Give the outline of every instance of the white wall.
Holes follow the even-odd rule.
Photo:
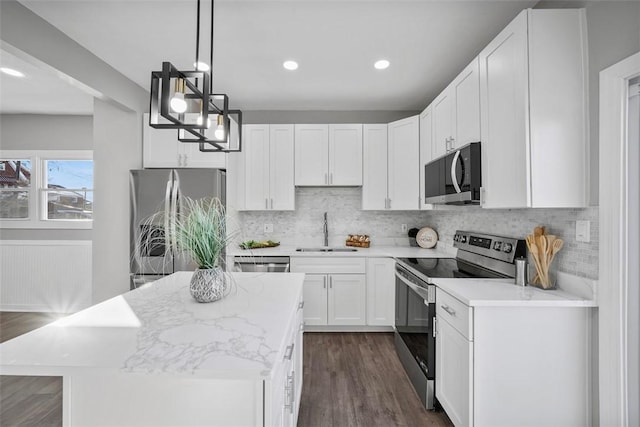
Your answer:
[[[124,111],[106,102],[94,100],[94,178],[95,184],[93,238],[93,302],[96,303],[129,290],[129,170],[141,167],[142,157],[140,142],[142,131],[142,114]]]

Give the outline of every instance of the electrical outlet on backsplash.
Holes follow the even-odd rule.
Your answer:
[[[594,279],[598,278],[598,207],[582,209],[482,209],[478,207],[450,207],[429,211],[361,211],[361,189],[356,187],[298,187],[296,191],[296,211],[265,211],[237,212],[236,219],[240,232],[238,239],[272,240],[279,241],[284,245],[321,245],[323,241],[323,213],[328,212],[329,245],[342,245],[349,234],[366,234],[370,236],[372,246],[409,246],[407,233],[401,231],[401,224],[407,224],[408,229],[428,226],[434,228],[439,236],[438,247],[444,250],[451,250],[453,243],[453,234],[459,229],[522,238],[531,233],[535,226],[546,225],[550,233],[565,240],[565,246],[556,258],[558,270],[578,276]],[[585,220],[591,222],[590,243],[577,242],[575,234],[577,220]],[[273,224],[274,233],[264,234],[264,224]]]

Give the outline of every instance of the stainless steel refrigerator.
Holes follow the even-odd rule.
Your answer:
[[[173,225],[169,223],[181,209],[180,199],[183,195],[194,199],[206,197],[217,197],[226,206],[226,171],[218,169],[144,169],[130,171],[130,257],[131,289],[135,288],[145,283],[177,271],[194,270],[197,266],[186,257],[175,251],[165,241],[165,230]]]

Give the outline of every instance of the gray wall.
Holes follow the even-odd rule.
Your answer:
[[[312,124],[335,123],[387,123],[415,115],[421,113],[418,111],[311,111],[274,111],[251,111],[243,112],[243,123],[248,124]]]
[[[0,149],[5,150],[93,150],[93,116],[42,115],[10,114],[8,115],[0,115]],[[0,239],[5,240],[92,240],[92,230],[34,229],[1,229],[0,234]]]

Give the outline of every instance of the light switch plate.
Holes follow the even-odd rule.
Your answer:
[[[576,241],[581,242],[590,242],[590,221],[578,220],[576,223]]]
[[[264,230],[263,228],[264,233],[273,233],[273,224],[264,224]]]

